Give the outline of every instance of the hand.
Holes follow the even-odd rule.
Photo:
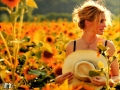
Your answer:
[[[68,83],[71,83],[73,78],[73,73],[69,72],[64,74],[63,74],[56,77],[55,81],[57,81],[55,82],[61,84],[67,79],[68,79]]]
[[[99,86],[103,86],[106,85],[106,78],[101,76],[95,76],[91,78],[91,82],[95,85]]]

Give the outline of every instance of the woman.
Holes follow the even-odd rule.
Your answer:
[[[112,57],[116,50],[115,49],[114,45],[112,41],[107,40],[107,43],[105,39],[99,37],[98,35],[103,35],[104,29],[107,27],[105,26],[111,25],[111,14],[109,10],[108,10],[103,6],[97,2],[93,1],[87,1],[80,7],[78,7],[74,9],[73,14],[73,20],[78,23],[78,27],[83,30],[83,33],[81,37],[74,41],[69,42],[66,49],[66,56],[67,56],[76,50],[88,50],[88,49],[97,51],[97,43],[101,41],[104,46],[106,42],[106,46],[109,47],[109,50],[107,50],[109,54],[110,57]],[[114,82],[118,82],[120,80],[119,75],[119,65],[117,60],[114,60],[111,66],[111,72],[112,76],[109,82],[111,86],[112,84],[113,86]],[[74,73],[69,72],[68,73],[60,75],[61,76],[56,77],[56,82],[60,84],[62,84],[66,78],[67,79],[70,84],[72,82],[73,74]],[[91,81],[94,85],[103,86],[107,83],[106,82],[105,78],[104,78],[100,76],[94,76],[96,77],[92,77]]]

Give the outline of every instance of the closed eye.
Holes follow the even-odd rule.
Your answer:
[[[101,19],[100,23],[102,23],[106,21],[105,19]]]

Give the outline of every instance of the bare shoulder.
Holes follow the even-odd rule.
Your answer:
[[[116,50],[113,42],[109,40],[107,40],[107,47],[109,47],[108,52],[111,57],[115,52],[115,50]]]
[[[69,41],[66,47],[66,56],[67,56],[71,53],[73,52],[74,45],[74,41],[70,41],[70,43]]]

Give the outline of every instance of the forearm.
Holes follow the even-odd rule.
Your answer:
[[[111,77],[111,79],[109,80],[109,84],[112,85],[113,85],[118,82],[120,82],[120,76],[115,76]]]

